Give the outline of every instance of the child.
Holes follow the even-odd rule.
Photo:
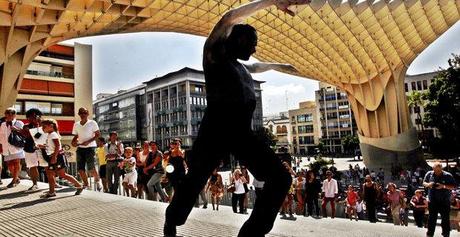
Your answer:
[[[39,147],[42,151],[44,159],[48,162],[48,167],[46,168],[46,172],[48,179],[49,187],[49,191],[40,197],[44,198],[48,198],[56,196],[55,189],[55,179],[56,173],[60,178],[64,178],[73,184],[77,190],[74,195],[79,195],[83,190],[82,185],[72,176],[66,173],[67,162],[66,159],[62,153],[62,149],[60,140],[60,136],[58,133],[58,127],[57,122],[53,119],[46,119],[41,122],[43,131],[46,133],[47,137],[46,144],[44,145],[39,145]]]
[[[356,210],[358,218],[359,219],[363,220],[364,218],[364,204],[363,200],[359,197],[359,194],[358,197],[356,206]]]
[[[127,193],[127,196],[129,196],[129,191],[131,191],[131,197],[136,197],[137,176],[136,165],[136,159],[137,158],[133,157],[133,152],[134,152],[132,147],[126,147],[124,153],[125,158],[120,164],[121,168],[125,171],[125,177],[123,178],[123,182],[122,184],[125,189]]]
[[[108,185],[106,177],[106,165],[107,163],[106,158],[105,145],[106,143],[104,137],[98,137],[97,142],[96,140],[97,146],[96,151],[96,155],[98,159],[99,165],[99,175],[102,181],[103,187],[103,192],[108,193]]]
[[[352,185],[349,185],[348,188],[346,201],[347,205],[347,211],[350,221],[352,220],[354,214],[355,217],[355,220],[358,221],[357,208],[357,201],[358,195],[354,190]]]

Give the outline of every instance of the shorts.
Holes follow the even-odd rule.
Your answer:
[[[19,153],[7,155],[3,155],[3,160],[6,162],[19,159],[24,159],[24,153],[25,153],[24,151],[20,151]]]
[[[101,178],[105,178],[106,176],[106,164],[102,165],[99,167],[99,175]]]
[[[136,171],[132,171],[134,172],[126,173],[123,179],[123,183],[128,183],[126,184],[131,185],[135,187],[137,184],[137,177],[138,175]]]
[[[44,159],[40,150],[36,150],[35,152],[31,153],[25,152],[25,160],[27,168],[38,167],[38,166],[43,167],[47,167],[48,165],[48,164]]]
[[[66,158],[63,154],[59,154],[57,157],[57,162],[54,164],[49,164],[48,167],[49,170],[59,170],[68,167],[67,159]]]
[[[137,170],[138,176],[137,183],[138,185],[142,185],[146,186],[151,177],[151,175],[150,174],[146,174],[143,172],[143,168],[145,167],[138,167]]]
[[[84,148],[78,147],[76,151],[77,165],[77,169],[80,170],[91,170],[95,169],[95,149],[94,147]]]

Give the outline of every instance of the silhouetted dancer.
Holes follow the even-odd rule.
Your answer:
[[[257,198],[251,215],[239,232],[239,236],[249,236],[254,237],[263,236],[271,230],[279,209],[285,198],[292,180],[290,173],[266,143],[255,136],[251,128],[253,113],[256,106],[256,97],[252,78],[250,73],[266,71],[272,69],[287,72],[298,72],[291,65],[267,63],[257,63],[250,65],[243,65],[238,60],[248,60],[256,50],[257,40],[257,34],[255,29],[249,25],[237,24],[259,10],[273,6],[292,15],[295,14],[287,8],[291,5],[306,4],[311,0],[259,0],[241,6],[226,13],[213,29],[204,46],[203,65],[206,86],[207,102],[207,108],[201,123],[197,138],[192,147],[189,171],[185,177],[178,185],[172,201],[166,211],[166,219],[164,227],[164,236],[176,236],[176,226],[184,224],[194,205],[198,195],[203,188],[214,169],[219,166],[220,160],[231,154],[245,163],[257,180],[266,181],[261,193]]]

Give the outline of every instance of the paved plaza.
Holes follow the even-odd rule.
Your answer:
[[[33,193],[25,193],[30,184],[29,180],[23,180],[18,187],[11,189],[0,189],[0,236],[162,236],[162,228],[166,204],[89,191],[84,191],[81,196],[74,196],[74,190],[70,188],[64,188],[58,191],[57,197],[50,199],[40,199],[39,196],[48,189],[46,184],[39,184],[40,191]],[[313,236],[340,236],[349,237],[366,236],[417,237],[424,236],[425,231],[412,226],[406,227],[396,227],[387,223],[371,224],[365,221],[356,222],[343,219],[324,219],[318,220],[299,216],[296,221],[278,219],[273,230],[269,236]],[[223,206],[219,212],[208,209],[194,209],[186,225],[178,228],[178,235],[187,237],[220,236],[236,236],[239,228],[248,216],[232,213],[231,208]]]

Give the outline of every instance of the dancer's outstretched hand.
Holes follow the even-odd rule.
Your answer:
[[[308,4],[312,1],[310,0],[275,0],[275,4],[279,10],[283,11],[292,16],[296,15],[295,14],[294,12],[288,9],[289,6],[294,5],[303,5]]]
[[[280,69],[285,72],[295,74],[300,72],[292,65],[290,64],[282,64]]]

